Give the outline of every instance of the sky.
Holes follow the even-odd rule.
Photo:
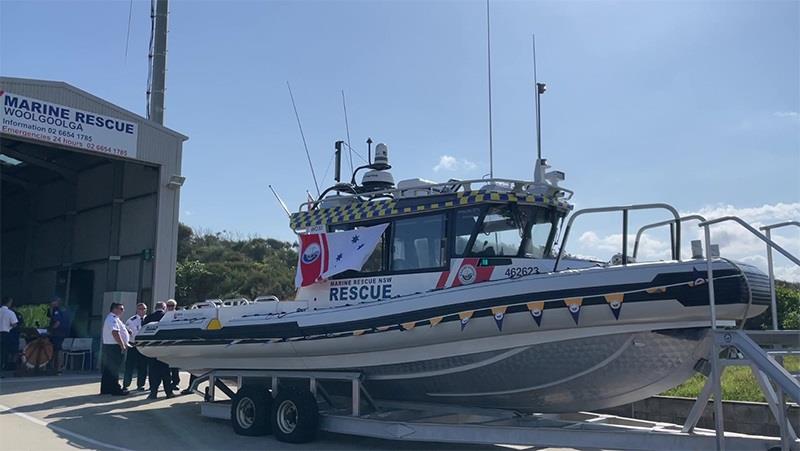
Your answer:
[[[536,33],[538,78],[549,86],[542,99],[543,156],[567,177],[563,185],[575,191],[575,208],[666,201],[683,213],[740,214],[757,225],[800,218],[800,1],[492,1],[490,6],[494,172],[497,177],[532,179],[535,150],[531,38]],[[395,180],[418,177],[433,180],[480,178],[489,172],[486,3],[482,1],[295,1],[175,1],[170,2],[165,125],[186,135],[180,220],[202,230],[293,239],[286,217],[266,187],[271,183],[293,210],[315,191],[286,85],[290,82],[321,189],[333,183],[333,141],[346,138],[341,90],[345,90],[352,147],[365,156],[367,137],[388,144]],[[150,27],[149,1],[0,1],[0,75],[64,81],[144,116]],[[621,249],[620,215],[580,218],[566,248],[571,253],[607,259]],[[731,224],[713,228],[724,255],[764,265],[764,247]],[[656,259],[667,254],[667,231],[663,228],[644,237],[642,255]],[[800,228],[776,230],[776,240],[793,252],[800,253]],[[667,217],[661,212],[631,215],[632,228]],[[800,270],[778,258],[778,274],[800,282]],[[687,234],[694,238],[700,229],[687,223]]]

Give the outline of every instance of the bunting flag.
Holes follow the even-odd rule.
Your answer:
[[[583,298],[577,297],[575,298],[568,298],[564,300],[564,302],[568,308],[571,315],[577,326],[579,318],[582,301]]]
[[[618,320],[621,312],[621,308],[624,297],[624,293],[615,293],[611,294],[606,294],[605,299],[609,306],[616,320]]]
[[[429,319],[430,325],[430,327],[433,327],[437,325],[442,321],[444,317],[442,316],[438,316],[440,317],[437,317]]]
[[[358,336],[363,335],[366,331],[366,329],[361,329],[363,330],[359,330],[353,331],[353,335],[355,336]]]
[[[458,314],[460,319],[461,328],[462,332],[470,320],[474,312],[472,311],[464,311],[466,312],[461,312]]]
[[[647,288],[645,291],[649,294],[665,293],[668,289],[665,287],[650,287],[652,288]]]
[[[380,326],[375,328],[376,331],[381,332],[388,330],[391,326]]]
[[[502,331],[502,327],[505,313],[508,307],[495,307],[491,309],[494,319],[499,330]]]
[[[402,331],[403,330],[409,330],[413,329],[416,325],[416,322],[407,322],[409,323],[404,323],[400,325]]]
[[[688,284],[689,287],[694,287],[702,285],[707,282],[707,278],[703,277],[703,273],[698,270],[693,265],[693,269],[692,280]]]
[[[533,302],[526,303],[530,313],[537,324],[537,326],[541,326],[542,317],[543,315],[544,303],[543,301]]]

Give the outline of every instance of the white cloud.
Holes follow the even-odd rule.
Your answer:
[[[448,155],[443,155],[439,158],[439,162],[433,168],[434,172],[445,171],[469,171],[473,170],[478,166],[473,162],[466,159],[461,159]]]
[[[712,242],[719,245],[721,256],[734,260],[752,264],[767,271],[766,245],[744,228],[733,222],[725,222],[711,226]],[[789,203],[765,204],[761,206],[741,208],[730,205],[718,205],[705,207],[696,212],[685,212],[681,215],[698,214],[710,219],[726,216],[738,216],[757,229],[763,225],[800,219],[800,203]],[[579,244],[575,252],[586,254],[601,254],[604,260],[609,260],[612,255],[621,252],[621,233],[602,236],[590,231],[582,234],[578,240]],[[666,259],[670,257],[670,244],[668,238],[659,240],[647,233],[641,236],[638,260],[643,261]],[[780,246],[795,256],[800,256],[800,228],[792,226],[772,230],[772,238]],[[776,278],[800,283],[800,268],[774,250],[773,254]],[[690,241],[699,239],[703,242],[703,230],[696,226],[697,222],[686,222],[682,229],[682,256],[690,256]],[[633,242],[636,231],[632,230],[628,238],[629,252],[633,253]],[[569,245],[566,251],[570,252]]]
[[[773,115],[777,117],[783,118],[800,119],[800,113],[799,113],[795,111],[784,111],[782,112],[774,112]]]

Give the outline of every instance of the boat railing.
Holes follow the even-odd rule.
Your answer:
[[[635,260],[638,255],[639,244],[644,231],[666,225],[670,225],[670,238],[673,249],[676,243],[675,236],[675,227],[676,219],[668,219],[670,220],[661,221],[648,224],[641,227],[637,232],[634,243],[634,247],[632,256]],[[681,223],[692,220],[696,220],[701,222],[705,222],[706,218],[700,215],[689,215],[678,218]]]
[[[588,214],[615,212],[622,212],[622,264],[627,266],[628,260],[628,220],[629,212],[633,210],[642,210],[663,209],[668,211],[673,215],[673,219],[669,220],[674,224],[674,240],[672,248],[672,258],[680,261],[681,218],[677,210],[669,204],[663,203],[650,203],[648,204],[635,204],[623,206],[614,206],[582,209],[575,212],[571,215],[564,232],[560,247],[554,263],[553,272],[557,271],[559,263],[562,257],[574,221],[579,217]]]
[[[791,442],[797,441],[797,435],[787,418],[785,407],[785,394],[800,403],[800,383],[783,367],[781,358],[775,359],[742,331],[717,330],[716,308],[713,269],[714,256],[712,251],[710,226],[725,222],[736,222],[766,244],[770,270],[771,306],[773,318],[773,328],[777,329],[777,308],[774,290],[774,274],[772,270],[771,255],[774,249],[792,262],[800,266],[800,260],[775,242],[769,236],[762,233],[742,219],[735,216],[726,216],[702,222],[698,226],[704,229],[704,233],[711,327],[713,337],[710,354],[711,366],[711,376],[696,402],[683,429],[685,433],[692,431],[712,394],[714,398],[714,413],[717,450],[724,450],[724,426],[721,387],[722,365],[749,363],[780,428],[783,449],[789,449]],[[720,352],[723,347],[735,347],[745,358],[731,362],[721,361]],[[796,220],[762,227],[767,234],[773,229],[790,225],[800,226]],[[768,382],[774,383],[774,389]]]
[[[374,198],[400,198],[410,192],[417,193],[421,192],[425,195],[437,195],[454,193],[460,191],[475,191],[492,186],[505,188],[497,191],[532,194],[532,189],[542,186],[555,192],[556,196],[565,201],[570,200],[575,193],[571,190],[558,186],[523,180],[500,178],[483,178],[485,179],[451,180],[445,182],[420,185],[403,188],[395,188],[365,192],[357,194]],[[300,204],[298,211],[310,211],[317,207],[325,199],[317,199]]]

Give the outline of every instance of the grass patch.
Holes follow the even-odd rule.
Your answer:
[[[765,402],[765,399],[749,367],[745,366],[730,366],[725,368],[722,379],[722,396],[724,400]],[[679,386],[667,391],[661,394],[667,396],[677,396],[694,398],[698,396],[706,382],[707,378],[700,374],[696,374]],[[784,361],[784,367],[791,373],[800,372],[800,356],[785,356]]]

